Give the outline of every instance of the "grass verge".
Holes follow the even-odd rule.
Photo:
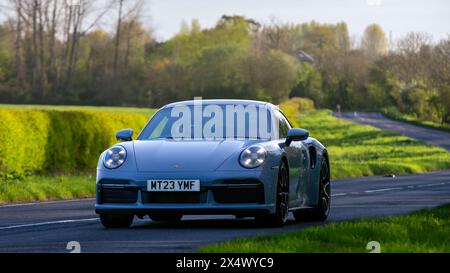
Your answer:
[[[0,180],[0,204],[18,202],[40,201],[69,199],[91,197],[95,195],[95,177],[90,175],[67,175],[45,176],[34,175],[17,178]]]
[[[332,179],[342,178],[389,174],[399,174],[420,173],[424,172],[450,168],[450,153],[444,149],[427,144],[423,142],[389,132],[380,130],[371,126],[365,126],[331,116],[330,111],[326,110],[319,110],[303,113],[298,113],[297,118],[299,126],[310,130],[310,135],[316,138],[326,146],[329,152],[331,163]]]
[[[382,110],[383,115],[391,119],[408,123],[424,127],[450,132],[450,124],[445,124],[427,120],[422,120],[413,115],[409,115],[401,113],[397,110],[394,108],[386,108]]]
[[[450,236],[450,204],[435,209],[418,211],[409,215],[392,217],[384,219],[366,219],[329,224],[324,226],[307,228],[303,230],[276,235],[242,239],[203,247],[198,251],[206,253],[227,253],[231,252],[238,253],[265,253],[269,252],[276,253],[305,253],[316,252],[337,253],[348,252],[357,253],[370,252],[366,248],[368,242],[373,241],[379,242],[381,246],[381,252],[409,252],[414,253],[443,252],[450,253],[450,245],[447,240]]]

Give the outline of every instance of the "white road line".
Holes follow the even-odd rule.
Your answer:
[[[416,185],[407,186],[407,188],[420,188],[427,187],[440,186],[448,184],[450,184],[450,182],[443,182],[439,183],[432,183],[428,184]]]
[[[339,193],[337,194],[332,194],[331,197],[341,196],[345,196],[348,194],[346,193]]]
[[[391,188],[387,188],[372,190],[365,190],[364,193],[372,193],[390,191],[394,190],[411,189],[420,188],[436,186],[440,186],[448,184],[450,184],[450,182],[443,182],[439,183],[435,183],[419,185],[412,185],[408,186]],[[350,192],[348,193],[342,193],[331,195],[332,197],[339,196],[344,196],[350,194],[354,195],[362,193],[360,192]]]
[[[49,225],[58,224],[73,223],[82,222],[97,221],[100,219],[98,218],[89,218],[87,219],[83,219],[69,220],[65,220],[53,221],[37,223],[27,224],[16,225],[10,226],[0,227],[0,230],[6,230],[20,228],[32,227]]]
[[[51,201],[35,202],[25,203],[9,204],[1,205],[0,203],[0,210],[1,208],[12,207],[28,206],[37,205],[53,204],[64,203],[75,202],[88,201],[92,201],[96,199],[94,198],[82,198],[84,199],[79,199],[63,200]]]
[[[396,188],[388,188],[373,190],[366,190],[363,192],[368,193],[381,192],[395,190],[399,190],[403,188],[398,187]]]
[[[425,186],[438,186],[447,184],[443,182],[441,183],[426,184]]]

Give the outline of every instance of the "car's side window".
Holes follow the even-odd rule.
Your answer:
[[[279,124],[279,138],[282,139],[287,137],[288,132],[291,128],[290,124],[288,121],[281,112],[277,111],[277,116]]]

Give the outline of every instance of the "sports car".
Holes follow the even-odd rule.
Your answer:
[[[308,130],[293,127],[278,106],[265,102],[245,100],[195,100],[168,104],[156,112],[134,141],[132,129],[125,129],[117,132],[116,137],[119,142],[100,154],[97,168],[95,209],[104,227],[109,228],[128,227],[132,225],[135,216],[141,218],[147,216],[154,221],[180,221],[184,215],[233,215],[238,218],[253,217],[263,226],[283,226],[287,221],[288,213],[292,211],[295,221],[311,220],[325,221],[330,211],[330,164],[327,150],[319,141],[309,136]]]

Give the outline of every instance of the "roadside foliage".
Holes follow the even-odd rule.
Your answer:
[[[94,176],[95,168],[100,153],[116,142],[115,131],[125,128],[133,128],[136,137],[155,110],[140,108],[114,108],[63,106],[0,105],[0,112],[0,185],[0,203],[10,202],[72,198],[93,196],[95,192]],[[379,130],[373,127],[360,125],[333,117],[329,110],[316,110],[312,100],[303,98],[293,98],[283,102],[279,106],[295,127],[301,127],[310,131],[310,135],[318,139],[327,147],[330,157],[332,179],[374,175],[416,173],[450,168],[450,153],[441,148],[435,147],[410,138]]]
[[[317,110],[299,114],[298,121],[300,127],[306,128],[310,131],[310,135],[320,140],[327,148],[329,152],[331,164],[331,175],[333,179],[341,178],[380,175],[419,173],[450,168],[450,153],[442,148],[433,146],[411,138],[375,128],[371,126],[362,125],[341,119],[332,116],[330,110]]]
[[[115,142],[115,131],[124,128],[133,128],[137,134],[149,119],[145,115],[92,111],[13,110],[0,109],[0,162],[0,170],[2,175],[19,176],[32,173],[53,172],[74,172],[91,171],[95,168],[99,154]]]

